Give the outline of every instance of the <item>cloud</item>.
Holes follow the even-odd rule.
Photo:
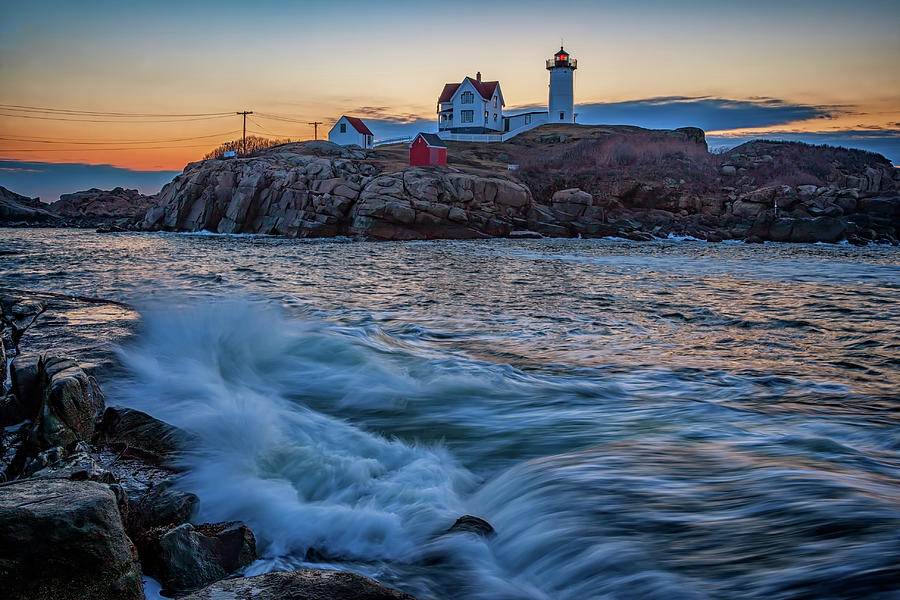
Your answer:
[[[39,197],[46,202],[52,202],[58,199],[59,195],[92,188],[110,189],[119,186],[127,188],[135,188],[146,194],[155,194],[166,183],[180,172],[174,171],[139,171],[107,165],[93,165],[78,163],[50,163],[30,161],[0,160],[0,185],[17,193],[31,197]]]
[[[707,131],[717,131],[742,128],[771,127],[793,122],[814,119],[831,119],[840,115],[852,114],[848,107],[831,105],[808,105],[791,103],[777,98],[761,97],[739,100],[711,97],[667,96],[611,103],[598,103],[578,104],[576,108],[578,122],[586,124],[626,124],[655,129],[670,129],[687,126],[698,127]]]

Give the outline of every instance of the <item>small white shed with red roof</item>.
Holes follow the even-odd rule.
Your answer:
[[[328,137],[329,141],[344,146],[355,145],[369,149],[373,148],[374,140],[374,135],[361,119],[353,117],[342,116],[334,125],[329,132]]]

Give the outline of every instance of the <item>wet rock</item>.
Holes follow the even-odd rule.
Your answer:
[[[508,238],[513,239],[541,239],[544,237],[539,233],[534,231],[523,230],[510,231]]]
[[[36,433],[44,447],[57,446],[66,446],[77,441],[90,440],[94,432],[96,421],[102,412],[105,404],[104,399],[96,380],[85,374],[75,361],[60,357],[49,357],[40,362],[40,377],[43,389],[43,401],[36,425]]]
[[[184,598],[184,600],[281,600],[285,599],[322,600],[416,600],[413,596],[388,588],[369,578],[357,574],[337,571],[315,570],[302,570],[291,572],[273,572],[253,577],[230,579],[217,582]]]
[[[4,296],[0,301],[0,305],[2,309],[3,322],[11,328],[11,340],[14,347],[17,347],[23,335],[36,321],[46,308],[46,304],[42,301],[30,299],[21,299],[8,296]]]
[[[127,531],[131,534],[139,535],[153,528],[180,525],[189,521],[196,508],[198,500],[197,495],[173,488],[173,479],[169,479],[164,481],[152,482],[147,489],[133,498],[129,498],[129,504],[127,524]]]
[[[39,377],[40,360],[38,356],[23,354],[19,354],[10,364],[11,389],[15,396],[15,401],[20,417],[19,421],[26,419],[35,420],[39,412],[42,400],[42,392]]]
[[[88,598],[95,600],[143,600],[141,577],[134,548],[123,529],[114,493],[105,485],[89,481],[81,482],[45,479],[27,479],[4,484],[0,488],[0,587],[5,598],[72,600]]]
[[[71,453],[67,456],[63,448],[57,447],[39,453],[35,460],[30,463],[26,470],[26,475],[34,478],[55,479],[67,479],[75,481],[83,481],[87,480],[110,484],[116,483],[116,478],[97,461],[83,442],[79,442],[79,450]]]
[[[156,547],[156,556],[145,559],[147,571],[156,576],[167,591],[178,593],[194,590],[219,580],[241,568],[248,566],[256,559],[255,539],[249,528],[241,522],[209,524],[196,526],[186,523],[171,529],[160,535]]]
[[[489,536],[494,534],[495,530],[486,520],[470,515],[463,515],[448,529],[447,533],[462,532],[469,532],[484,536]]]
[[[839,241],[845,237],[847,226],[846,222],[841,219],[826,217],[820,217],[812,219],[796,220],[792,226],[790,241],[800,243],[812,243],[816,242],[835,243]]]
[[[163,464],[171,461],[186,438],[186,434],[181,430],[138,410],[116,406],[106,408],[98,429],[97,443],[108,446],[112,451],[150,461],[156,464]]]

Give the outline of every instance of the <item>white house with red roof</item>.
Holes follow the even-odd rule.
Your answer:
[[[439,132],[476,134],[495,133],[504,131],[503,108],[505,104],[499,82],[495,81],[483,81],[479,71],[474,79],[467,76],[461,83],[446,83],[438,100],[438,118]]]
[[[339,119],[335,123],[329,132],[328,137],[329,141],[343,146],[354,145],[369,149],[373,148],[374,140],[374,136],[372,132],[361,119],[344,115]]]
[[[510,115],[503,115],[504,101],[498,81],[482,81],[480,71],[474,79],[467,77],[460,83],[446,83],[439,97],[437,105],[438,119],[438,135],[442,140],[473,142],[503,142],[521,133],[546,123],[574,123],[574,73],[577,68],[577,61],[561,46],[559,51],[546,61],[546,68],[550,73],[549,104],[547,109],[529,110]]]

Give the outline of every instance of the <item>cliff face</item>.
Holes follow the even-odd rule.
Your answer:
[[[773,142],[750,142],[726,154],[709,154],[701,130],[650,131],[637,128],[570,126],[567,130],[535,131],[533,136],[502,144],[450,144],[450,168],[406,168],[404,146],[365,150],[344,148],[325,142],[290,144],[266,150],[246,159],[210,160],[191,164],[159,194],[160,206],[149,210],[140,227],[152,230],[205,230],[227,233],[263,233],[302,237],[351,235],[375,239],[413,239],[502,237],[524,229],[555,237],[613,235],[638,239],[676,234],[711,240],[734,239],[793,241],[894,241],[900,234],[900,174],[884,157],[860,151]],[[506,171],[506,164],[519,164],[519,170]]]
[[[261,233],[305,237],[322,237],[349,234],[381,239],[471,238],[507,235],[515,226],[525,226],[527,212],[532,202],[530,192],[523,185],[505,179],[449,172],[442,169],[416,168],[385,174],[372,162],[373,152],[342,148],[326,142],[288,145],[249,159],[211,160],[191,164],[160,192],[161,206],[148,212],[141,226],[151,230],[206,230],[223,233]]]

